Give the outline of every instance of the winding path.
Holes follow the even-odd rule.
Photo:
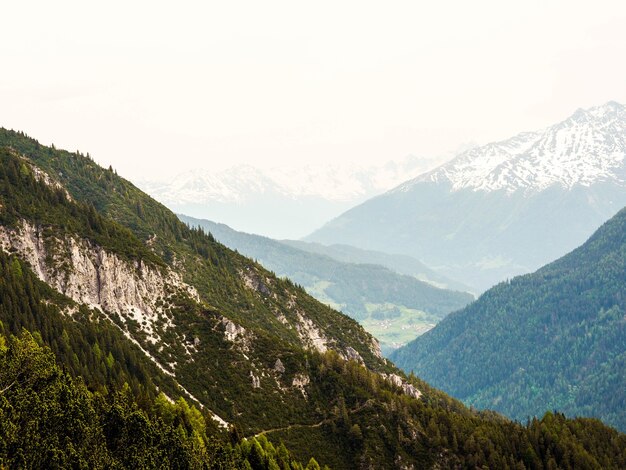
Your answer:
[[[296,428],[316,428],[321,426],[324,424],[332,422],[336,417],[331,418],[326,418],[317,423],[309,424],[292,424],[287,426],[276,428],[269,429],[261,431],[251,437],[258,437],[270,433],[281,431],[285,431],[290,430]],[[367,400],[366,402],[360,405],[353,409],[348,410],[348,414],[352,414],[357,412],[361,410],[370,404],[371,400]]]

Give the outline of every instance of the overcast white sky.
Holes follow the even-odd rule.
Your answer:
[[[439,155],[470,141],[482,143],[552,124],[577,109],[615,100],[626,103],[626,2],[620,1],[470,1],[395,2],[287,1],[181,1],[38,1],[2,2],[0,36],[0,126],[23,130],[43,143],[89,152],[102,164],[112,164],[123,176],[155,178],[196,167],[221,168],[238,162],[270,167],[285,162],[298,163],[350,161],[377,162],[413,155]]]

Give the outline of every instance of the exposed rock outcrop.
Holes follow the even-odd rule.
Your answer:
[[[199,295],[194,288],[184,283],[179,275],[168,268],[154,266],[141,261],[130,262],[86,240],[70,236],[64,238],[44,237],[41,229],[23,220],[16,229],[0,226],[0,248],[6,252],[14,252],[30,265],[34,272],[41,280],[78,303],[82,303],[105,312],[107,317],[117,316],[126,337],[140,349],[161,371],[174,378],[176,363],[160,363],[146,348],[146,343],[140,343],[127,328],[128,322],[133,322],[147,335],[147,341],[153,344],[161,342],[159,332],[174,326],[173,319],[167,315],[168,294],[183,294],[199,302]],[[210,410],[206,410],[221,427],[227,428],[229,424]],[[202,402],[193,396],[186,388],[179,384],[182,391],[202,407]],[[68,309],[65,313],[70,314],[76,309]],[[194,340],[193,346],[200,344]]]
[[[296,312],[298,322],[296,325],[296,329],[301,340],[302,340],[303,344],[322,353],[326,352],[328,349],[328,340],[320,331],[318,327],[314,324],[312,320],[306,317],[301,311]]]
[[[363,358],[362,357],[359,353],[358,351],[351,347],[347,347],[345,351],[345,358],[348,360],[353,360],[358,362],[362,364],[364,364]]]
[[[281,360],[278,358],[275,363],[273,368],[276,372],[281,373],[281,374],[285,372],[285,368]]]
[[[250,375],[252,382],[252,388],[260,388],[260,377],[256,376],[252,371],[250,371]]]
[[[302,374],[296,374],[293,379],[292,382],[292,386],[300,390],[302,394],[306,399],[307,395],[305,388],[310,382],[310,379],[308,375]]]
[[[235,323],[231,320],[225,317],[222,317],[221,324],[224,328],[224,336],[226,340],[236,345],[241,352],[245,353],[250,351],[252,335],[243,327]]]
[[[270,295],[271,293],[266,283],[269,283],[269,280],[262,280],[260,275],[252,268],[248,267],[245,271],[241,271],[240,274],[245,286],[250,289],[255,291],[264,296]]]
[[[377,358],[382,359],[383,357],[379,341],[376,338],[372,337],[370,350],[372,351],[372,352]]]
[[[422,393],[413,385],[409,383],[404,380],[396,374],[387,374],[383,373],[382,376],[384,378],[389,382],[398,387],[402,389],[402,392],[406,395],[414,398],[419,399]]]
[[[116,315],[124,323],[132,320],[148,335],[148,339],[154,343],[158,341],[155,325],[159,317],[164,328],[172,324],[165,311],[168,294],[182,293],[198,300],[198,295],[194,289],[182,282],[180,276],[167,268],[153,266],[141,261],[130,262],[86,240],[69,236],[61,240],[50,236],[44,237],[41,229],[23,220],[16,230],[0,226],[0,245],[4,251],[15,251],[23,259],[29,263],[38,277],[55,289],[77,302],[85,304]]]

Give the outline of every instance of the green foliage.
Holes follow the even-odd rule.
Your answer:
[[[315,324],[329,336],[336,338],[340,345],[349,345],[357,350],[371,367],[385,367],[370,351],[371,337],[356,322],[315,301],[301,289],[289,281],[280,279],[257,264],[225,247],[202,229],[189,227],[183,223],[168,209],[113,172],[99,166],[89,156],[43,146],[35,140],[20,133],[0,128],[0,146],[12,147],[10,153],[19,152],[61,184],[74,200],[94,209],[104,220],[111,220],[131,231],[135,239],[141,241],[139,246],[132,240],[114,239],[110,241],[116,253],[131,255],[142,243],[148,257],[158,263],[157,257],[181,273],[185,281],[194,286],[208,305],[247,328],[263,330],[296,347],[301,347],[301,339],[294,330],[276,319],[276,311],[289,311],[288,305],[295,301],[294,309],[305,311]],[[263,294],[260,290],[253,292],[244,286],[242,275],[249,272],[260,281],[259,288],[277,296]],[[78,227],[77,234],[86,233]],[[31,214],[19,212],[24,216]]]
[[[493,408],[517,419],[540,415],[547,410],[557,409],[569,415],[595,416],[626,431],[626,324],[626,208],[599,229],[582,247],[532,274],[518,277],[494,287],[465,309],[451,315],[434,329],[392,356],[397,364],[406,370],[413,370],[426,380],[468,403],[481,408]]]
[[[243,440],[236,445],[235,452],[249,463],[252,470],[303,470],[305,467],[298,461],[293,458],[285,446],[282,442],[276,448],[264,435]]]
[[[273,468],[269,466],[258,466],[256,458],[261,457],[261,462],[288,463],[294,470],[303,468],[282,445],[279,454],[266,439],[261,438],[255,445],[261,445],[258,455],[240,450],[243,444],[232,447],[222,436],[208,433],[202,413],[182,399],[170,404],[163,394],[159,395],[148,410],[140,408],[127,384],[115,393],[104,395],[91,393],[79,379],[75,379],[56,365],[54,357],[50,350],[41,346],[32,335],[25,331],[18,337],[1,337],[5,346],[0,351],[0,466],[14,468],[165,468],[218,469],[245,468],[249,463],[254,468]]]
[[[106,249],[114,252],[126,258],[136,260],[140,259],[158,264],[163,263],[135,237],[131,231],[97,213],[92,205],[70,200],[63,189],[46,183],[43,176],[36,176],[34,170],[12,151],[5,148],[0,150],[0,199],[2,206],[0,213],[0,225],[15,226],[21,219],[26,219],[34,225],[59,235],[79,235]]]
[[[128,332],[161,364],[172,364],[173,377],[159,369],[105,314],[78,305],[39,282],[29,267],[14,256],[0,255],[0,317],[6,331],[0,343],[0,397],[1,465],[34,467],[46,459],[63,467],[278,468],[303,468],[299,461],[341,468],[448,467],[543,468],[549,465],[616,468],[624,467],[624,437],[594,421],[570,420],[556,414],[522,427],[493,414],[477,414],[413,377],[407,378],[424,394],[415,400],[379,374],[400,372],[370,351],[371,337],[350,319],[317,302],[290,281],[277,278],[257,264],[225,248],[202,230],[186,227],[172,213],[109,170],[98,167],[89,157],[45,147],[19,133],[0,130],[0,143],[14,148],[6,153],[7,169],[15,161],[18,179],[6,186],[16,204],[4,224],[15,224],[21,217],[49,230],[50,237],[70,235],[91,240],[130,260],[152,259],[154,265],[167,265],[181,274],[200,293],[200,302],[178,292],[165,292],[162,300],[175,325],[162,331],[162,344],[153,346],[129,320]],[[322,355],[305,348],[296,327],[304,316],[326,336],[332,349],[355,348],[363,358],[364,364],[345,360],[332,350]],[[30,175],[39,166],[68,190],[74,203],[60,191],[57,202]],[[238,343],[224,338],[224,319],[230,318],[247,329]],[[218,431],[207,408],[234,424],[227,437]],[[206,407],[198,410],[182,398],[179,382]],[[38,208],[39,204],[58,215],[51,219]],[[20,186],[31,187],[38,196],[33,200]],[[251,373],[260,379],[260,388],[252,388]],[[284,364],[284,372],[273,370],[277,358]],[[15,339],[23,327],[33,334]],[[78,429],[84,431],[75,443],[72,439]],[[34,440],[37,445],[20,440],[22,435]],[[300,390],[293,382],[308,383]],[[58,364],[44,345],[55,353]]]
[[[525,425],[509,421],[493,412],[475,413],[417,379],[412,379],[424,395],[418,400],[409,398],[382,377],[353,362],[345,362],[332,352],[312,359],[316,372],[313,376],[309,399],[321,408],[321,400],[333,397],[325,419],[305,425],[291,426],[266,433],[269,439],[284,440],[300,461],[308,461],[310,448],[316,449],[315,460],[333,468],[386,468],[412,464],[420,468],[548,468],[552,459],[561,468],[621,468],[626,462],[626,436],[592,419],[571,420],[560,414],[547,413],[541,420],[534,419]]]
[[[176,388],[171,379],[164,377],[136,346],[129,342],[118,328],[105,319],[101,313],[77,305],[69,299],[57,293],[37,278],[34,273],[15,256],[9,256],[0,251],[0,319],[7,334],[18,334],[24,329],[37,333],[44,343],[49,345],[62,364],[76,376],[81,376],[94,389],[105,391],[109,386],[118,387],[127,382],[138,398],[154,396],[154,382],[172,393]],[[71,318],[64,314],[63,310],[75,312]]]

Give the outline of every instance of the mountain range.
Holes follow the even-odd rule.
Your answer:
[[[357,264],[372,264],[385,267],[397,273],[411,276],[439,288],[468,292],[472,289],[468,286],[442,275],[415,258],[405,255],[391,254],[377,251],[361,249],[353,246],[340,244],[326,245],[298,240],[280,240],[281,243],[309,252],[327,256],[342,262]]]
[[[294,241],[278,241],[256,235],[238,232],[223,224],[179,215],[181,220],[193,227],[200,227],[230,248],[252,258],[281,277],[287,277],[305,288],[307,292],[322,302],[330,305],[357,320],[380,341],[383,354],[387,355],[394,349],[406,343],[433,326],[447,314],[464,306],[472,300],[473,296],[467,293],[440,288],[417,278],[414,273],[400,274],[387,267],[373,263],[379,261],[394,266],[401,266],[407,271],[413,270],[426,279],[433,277],[442,282],[450,282],[430,270],[418,261],[407,257],[397,257],[340,246],[328,247]]]
[[[622,104],[610,102],[601,106],[577,111],[564,121],[539,131],[522,133],[510,139],[467,150],[443,165],[347,211],[308,236],[305,240],[326,244],[342,243],[367,249],[412,255],[442,273],[481,291],[504,279],[534,270],[578,246],[626,203],[626,110]]]
[[[380,355],[376,341],[355,321],[316,301],[292,282],[275,276],[257,263],[223,246],[202,230],[185,226],[173,213],[109,169],[102,168],[81,152],[72,153],[45,146],[22,133],[0,129],[0,424],[0,465],[10,467],[143,468],[300,468],[315,469],[324,464],[336,468],[624,468],[626,436],[593,419],[569,419],[555,412],[522,425],[495,414],[472,411],[414,376],[407,376]]]
[[[393,354],[392,358],[401,367],[416,374],[470,405],[497,410],[517,419],[540,414],[546,409],[557,409],[569,415],[593,416],[626,431],[626,294],[626,207],[595,232],[587,242],[567,255],[533,273],[518,277],[495,286],[466,308],[449,315],[433,329]]]
[[[298,238],[307,234],[327,221],[353,206],[435,166],[440,159],[430,159],[408,156],[403,159],[378,165],[335,164],[298,166],[285,165],[271,168],[261,168],[250,165],[237,165],[223,170],[197,169],[184,172],[164,181],[152,180],[137,181],[138,186],[174,211],[203,219],[217,220],[241,231],[266,235],[275,238]]]

